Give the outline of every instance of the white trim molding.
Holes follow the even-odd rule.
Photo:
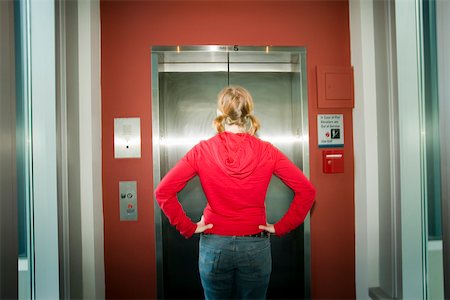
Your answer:
[[[102,194],[102,185],[101,120],[100,62],[100,4],[98,0],[91,1],[78,1],[78,26],[79,102],[80,170],[81,220],[82,228],[83,294],[83,299],[105,299],[104,250],[104,236]]]
[[[375,58],[374,31],[373,6],[372,0],[367,1],[349,0],[350,18],[351,50],[351,62],[354,67],[355,89],[355,107],[353,113],[353,124],[355,167],[355,195],[356,275],[356,293],[357,299],[369,299],[369,287],[379,286],[379,246],[378,185],[377,122]]]

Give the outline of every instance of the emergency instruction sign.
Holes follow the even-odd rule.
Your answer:
[[[327,147],[344,147],[344,137],[343,118],[343,114],[318,114],[318,146],[322,148]]]

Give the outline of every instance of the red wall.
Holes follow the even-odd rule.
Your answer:
[[[321,65],[350,66],[349,10],[347,1],[184,1],[101,1],[102,70],[103,188],[105,247],[106,298],[156,298],[156,279],[152,168],[151,111],[151,80],[150,47],[154,45],[258,45],[303,46],[307,47],[307,66],[310,138],[310,169],[311,179],[318,192],[311,219],[312,298],[355,298],[354,202],[352,114],[351,109],[317,109],[316,66]],[[343,113],[345,122],[345,174],[322,174],[321,150],[317,146],[317,113]],[[141,117],[142,159],[113,159],[113,119],[117,117]],[[118,185],[119,180],[138,180],[139,222],[119,222]]]

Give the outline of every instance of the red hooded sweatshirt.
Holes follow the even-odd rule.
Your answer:
[[[295,165],[273,145],[247,133],[237,133],[223,132],[194,146],[164,177],[161,181],[155,192],[156,199],[169,221],[181,234],[187,238],[193,235],[197,226],[186,215],[177,198],[177,193],[183,189],[189,180],[198,175],[208,202],[203,212],[205,224],[213,224],[212,228],[205,232],[209,233],[228,236],[238,236],[258,233],[262,231],[258,225],[266,225],[266,218],[265,197],[272,175],[279,177],[284,183],[294,191],[293,201],[284,216],[275,225],[275,233],[280,236],[285,234],[294,229],[302,223],[313,203],[315,196],[315,189],[299,168]]]

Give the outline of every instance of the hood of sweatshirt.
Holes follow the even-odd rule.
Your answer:
[[[222,132],[213,138],[214,142],[217,145],[211,149],[216,161],[221,169],[228,175],[241,179],[245,178],[252,174],[257,167],[263,144],[258,138],[246,133],[238,133]]]

